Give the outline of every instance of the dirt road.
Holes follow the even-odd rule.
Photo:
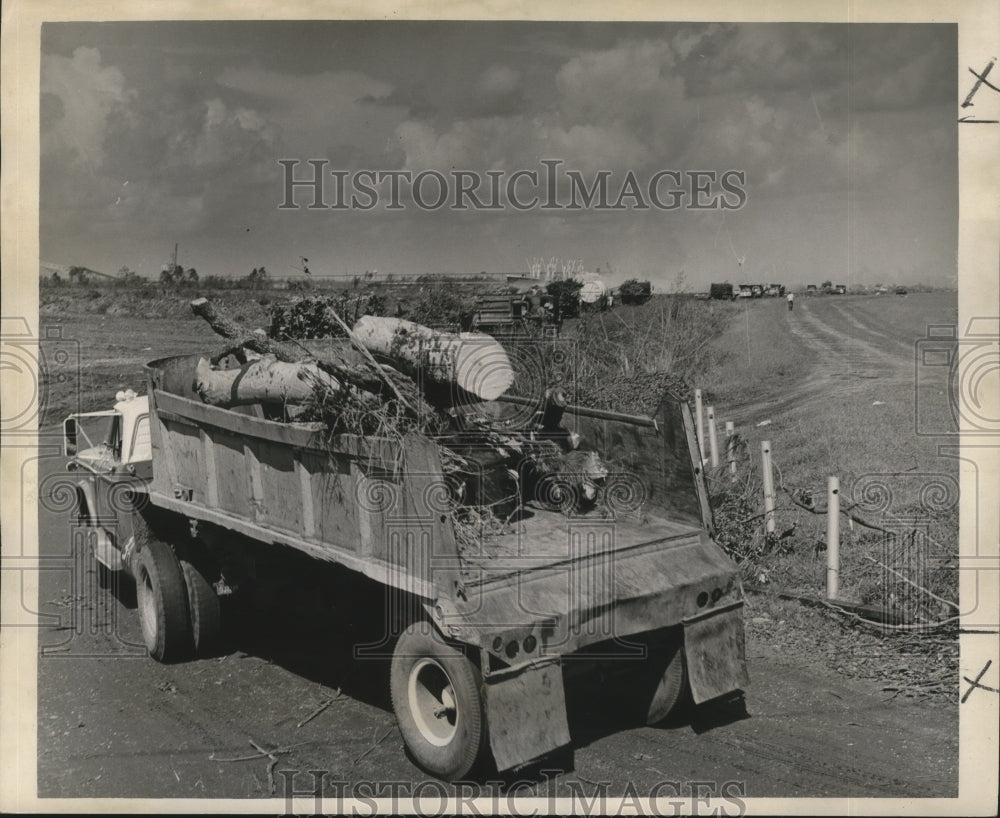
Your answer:
[[[906,304],[897,295],[880,298],[828,297],[798,298],[793,312],[788,312],[782,303],[766,301],[747,306],[756,311],[751,318],[756,321],[767,320],[780,343],[795,347],[798,354],[809,361],[808,371],[789,383],[775,376],[773,394],[765,399],[727,405],[721,400],[727,419],[741,425],[801,408],[813,402],[827,399],[835,393],[869,392],[876,381],[879,389],[913,391],[916,377],[934,376],[934,401],[940,403],[938,388],[943,372],[922,372],[916,364],[919,341],[928,326],[955,322],[954,307],[946,295],[928,293],[909,296]],[[755,354],[766,357],[775,354],[772,349],[755,349]]]
[[[97,587],[93,563],[73,561],[69,545],[68,512],[41,510],[40,543],[51,570],[42,571],[39,609],[47,624],[40,632],[38,735],[38,783],[41,797],[264,797],[270,795],[269,760],[252,746],[278,751],[271,769],[275,795],[284,794],[282,770],[324,770],[327,782],[419,782],[426,779],[406,757],[387,699],[387,665],[383,660],[351,661],[351,646],[366,634],[322,620],[298,621],[276,605],[259,628],[233,628],[230,651],[221,657],[176,665],[160,665],[142,655],[136,612]],[[878,687],[785,659],[752,636],[747,647],[752,683],[744,707],[702,709],[690,721],[667,728],[625,727],[601,715],[609,710],[597,691],[574,702],[570,725],[575,747],[540,766],[562,771],[550,786],[537,768],[514,776],[539,783],[521,786],[520,793],[594,794],[596,784],[609,783],[608,793],[620,795],[629,782],[643,795],[659,782],[714,782],[716,794],[727,781],[745,796],[954,796],[957,788],[957,708],[888,702]],[[56,455],[42,460],[41,478],[58,471],[63,460]],[[330,705],[307,722],[307,718],[330,699]]]

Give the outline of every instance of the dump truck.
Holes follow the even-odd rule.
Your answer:
[[[537,292],[519,294],[479,295],[470,314],[463,317],[461,329],[465,331],[480,332],[500,337],[537,334],[553,337],[559,336],[561,322],[558,299],[550,295]]]
[[[133,580],[143,641],[153,659],[169,663],[208,654],[220,644],[220,597],[240,592],[255,554],[297,552],[296,561],[332,563],[373,581],[399,598],[385,627],[390,658],[386,682],[403,739],[417,765],[443,780],[459,780],[484,766],[503,772],[571,744],[565,693],[582,668],[607,667],[625,676],[627,696],[647,723],[658,723],[680,708],[740,694],[747,686],[739,569],[713,540],[714,521],[687,401],[668,391],[652,413],[637,415],[564,403],[560,409],[562,432],[585,442],[612,466],[602,512],[574,516],[544,503],[528,503],[500,530],[460,543],[437,439],[411,430],[402,438],[329,435],[322,423],[270,420],[257,404],[224,409],[202,403],[191,387],[199,355],[158,359],[147,364],[147,394],[119,393],[112,410],[70,416],[64,423],[65,451],[76,487],[78,520],[86,529],[103,578]],[[530,397],[505,396],[498,401],[506,425],[528,424],[535,413]]]
[[[732,284],[727,283],[712,283],[710,286],[709,297],[712,299],[729,300],[733,300],[737,297]]]

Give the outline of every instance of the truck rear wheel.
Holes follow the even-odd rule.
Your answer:
[[[212,586],[196,566],[185,560],[180,560],[186,594],[194,651],[196,656],[210,656],[217,649],[221,632],[221,608],[219,598]]]
[[[392,704],[404,742],[418,765],[433,775],[448,781],[459,779],[468,774],[480,758],[487,744],[487,730],[480,689],[480,675],[478,669],[463,653],[434,636],[430,624],[425,622],[412,624],[400,636],[392,658],[390,681]]]
[[[653,725],[663,721],[678,708],[688,691],[686,663],[684,657],[683,641],[679,639],[670,642],[662,648],[663,653],[653,657],[653,666],[657,670],[663,668],[646,713],[646,724]]]
[[[179,561],[170,546],[158,540],[150,540],[136,553],[134,567],[139,618],[144,642],[151,656],[159,662],[171,662],[185,657],[189,652],[191,641],[184,577]]]

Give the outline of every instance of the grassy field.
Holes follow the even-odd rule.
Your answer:
[[[925,335],[927,325],[955,323],[956,296],[952,293],[925,293],[905,297],[800,299],[795,312],[788,312],[783,304],[767,301],[751,303],[713,344],[722,361],[694,384],[704,389],[706,402],[714,402],[719,422],[735,418],[740,432],[755,445],[765,437],[774,442],[774,456],[786,473],[786,478],[799,484],[825,482],[826,475],[835,474],[850,483],[867,474],[890,472],[934,473],[946,463],[938,454],[939,437],[919,435],[915,427],[917,404],[932,427],[951,434],[956,428],[948,398],[948,369],[916,366],[916,342]],[[803,326],[810,336],[801,336]]]

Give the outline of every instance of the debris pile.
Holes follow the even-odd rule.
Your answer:
[[[457,532],[480,535],[485,528],[498,534],[527,503],[569,515],[584,514],[596,508],[609,470],[595,451],[580,450],[580,439],[560,426],[565,400],[560,392],[548,389],[538,407],[526,411],[522,400],[512,405],[501,400],[514,381],[514,372],[504,346],[488,335],[443,332],[401,318],[356,314],[349,325],[329,303],[310,306],[310,324],[322,323],[341,337],[316,342],[292,337],[274,338],[260,330],[250,330],[228,317],[206,298],[191,301],[192,310],[229,343],[219,355],[199,361],[192,388],[205,403],[224,408],[257,405],[265,418],[292,423],[321,422],[329,436],[348,434],[401,439],[412,430],[433,438],[439,444],[445,480],[449,488]],[[517,423],[504,422],[514,410]]]

